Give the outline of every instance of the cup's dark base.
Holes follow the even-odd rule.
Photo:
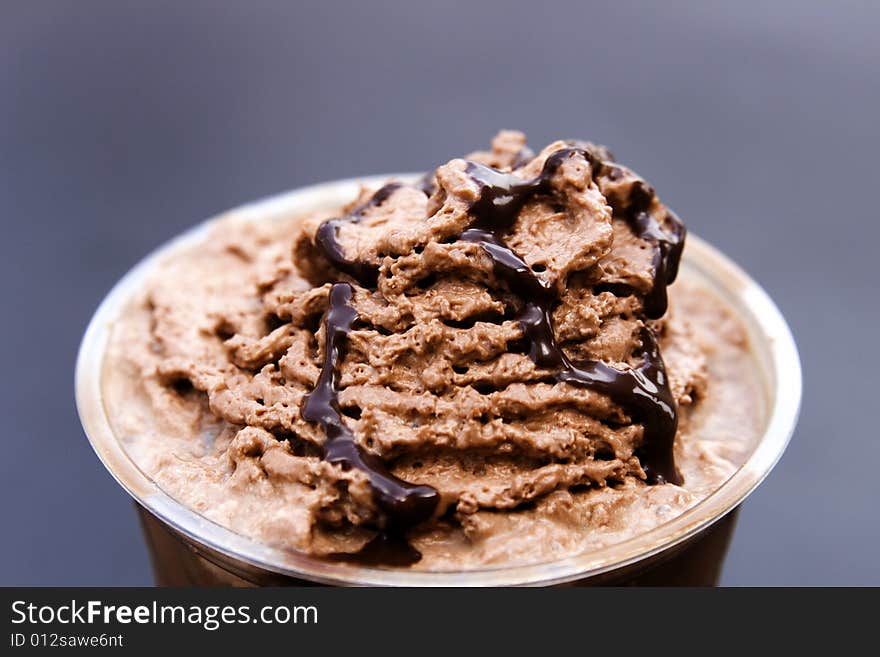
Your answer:
[[[157,586],[190,587],[233,586],[310,586],[316,583],[269,572],[228,558],[197,545],[160,521],[140,505],[136,505],[149,550]],[[689,541],[649,560],[604,576],[571,582],[576,586],[605,585],[628,586],[717,586],[738,513],[738,508]]]
[[[625,574],[621,577],[615,577],[605,584],[623,586],[681,586],[702,587],[718,585],[726,556],[735,527],[740,508],[736,508],[703,532],[684,544],[667,552],[629,575]]]

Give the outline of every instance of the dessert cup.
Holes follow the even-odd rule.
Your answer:
[[[612,584],[711,585],[717,583],[739,506],[769,473],[783,453],[795,427],[801,395],[801,371],[796,346],[786,322],[768,295],[732,261],[696,236],[690,235],[681,265],[681,277],[689,277],[711,291],[739,317],[747,333],[766,398],[768,412],[762,433],[734,474],[713,493],[677,517],[649,531],[622,542],[550,562],[462,571],[429,571],[373,567],[329,561],[303,553],[272,547],[222,527],[169,496],[131,459],[112,430],[104,403],[102,384],[106,349],[113,325],[151,270],[166,258],[201,241],[216,221],[271,221],[306,213],[337,208],[356,196],[361,185],[375,188],[390,178],[413,180],[415,175],[403,174],[344,180],[310,186],[238,208],[193,228],[154,251],[119,281],[96,310],[80,346],[76,371],[76,400],[84,430],[102,463],[135,501],[149,549],[157,584],[179,586],[316,584],[422,586]]]

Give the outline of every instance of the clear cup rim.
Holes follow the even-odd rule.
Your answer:
[[[390,179],[414,181],[419,174],[395,174],[354,178],[311,185],[241,206],[203,222],[156,248],[120,279],[103,300],[90,321],[79,348],[75,377],[76,403],[82,426],[96,454],[120,486],[156,517],[194,542],[227,557],[273,573],[326,584],[392,586],[548,585],[596,577],[637,564],[688,541],[733,510],[759,485],[780,459],[794,431],[800,407],[802,387],[801,366],[795,341],[783,316],[768,294],[734,262],[696,235],[689,235],[682,267],[696,273],[739,311],[744,321],[764,377],[769,404],[766,428],[753,452],[727,481],[695,506],[658,527],[618,543],[549,562],[461,571],[419,571],[370,567],[326,561],[298,552],[272,547],[222,527],[168,495],[134,463],[113,432],[104,404],[102,387],[104,356],[114,320],[141,288],[145,278],[161,259],[200,242],[218,221],[263,221],[341,206],[355,196],[361,186],[376,187]]]

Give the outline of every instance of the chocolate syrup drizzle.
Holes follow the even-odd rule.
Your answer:
[[[679,484],[683,481],[674,464],[673,445],[678,423],[676,405],[671,392],[661,355],[653,332],[645,326],[640,332],[641,348],[635,355],[641,359],[640,365],[621,371],[600,361],[571,362],[556,342],[552,322],[552,309],[558,298],[554,291],[537,277],[526,263],[502,242],[497,233],[510,229],[525,203],[536,194],[552,194],[551,181],[560,164],[574,155],[580,155],[590,163],[595,175],[604,165],[587,150],[580,148],[563,148],[548,156],[540,174],[529,181],[473,162],[468,163],[467,172],[481,187],[480,197],[469,209],[474,221],[459,239],[477,243],[492,260],[496,274],[524,304],[517,316],[529,346],[529,356],[540,367],[557,371],[554,380],[589,388],[606,395],[644,425],[644,434],[640,460],[651,483],[669,482]],[[667,285],[675,280],[684,241],[684,226],[673,216],[674,231],[668,236],[648,211],[654,192],[646,185],[633,185],[639,192],[630,201],[630,226],[639,237],[654,245],[654,280],[650,291],[645,296],[644,311],[647,318],[657,318],[665,313],[667,305]]]
[[[645,428],[639,456],[650,483],[683,483],[675,467],[672,448],[678,424],[677,411],[654,332],[645,325],[640,332],[641,345],[633,357],[640,359],[639,365],[620,370],[598,360],[571,361],[555,341],[551,312],[559,297],[553,288],[538,278],[527,264],[503,242],[501,235],[511,228],[526,202],[535,195],[552,195],[551,178],[565,160],[578,154],[589,162],[595,177],[606,167],[620,169],[597,158],[586,148],[563,148],[549,155],[540,174],[529,181],[470,161],[466,170],[481,188],[480,195],[468,210],[474,221],[456,239],[478,244],[493,262],[494,271],[523,305],[516,316],[529,346],[529,355],[537,366],[554,371],[553,380],[587,388],[608,396]],[[316,388],[306,397],[302,415],[305,420],[318,423],[325,432],[324,459],[347,468],[357,468],[368,475],[377,503],[387,520],[382,532],[361,552],[370,560],[391,543],[397,544],[404,529],[430,518],[439,503],[439,493],[430,486],[406,483],[390,473],[380,458],[365,451],[358,445],[352,432],[343,422],[338,399],[339,367],[342,345],[358,318],[351,304],[353,289],[349,283],[336,283],[331,286],[329,308],[324,319],[325,337],[323,366]],[[667,303],[666,286],[675,280],[685,237],[685,228],[673,213],[668,214],[669,233],[649,211],[654,195],[651,187],[638,181],[633,186],[625,218],[636,235],[654,245],[654,279],[643,303],[645,317],[655,319],[665,314]],[[378,266],[348,259],[336,235],[341,224],[359,222],[365,209],[382,204],[401,184],[388,183],[346,217],[327,220],[317,230],[316,243],[333,266],[368,288],[376,287]],[[397,566],[417,561],[420,555],[409,547]],[[430,195],[434,176],[426,176],[418,187]]]
[[[422,176],[415,184],[414,186],[421,191],[428,197],[432,196],[436,189],[435,176],[434,171],[429,171]]]
[[[529,163],[535,158],[535,154],[533,150],[527,146],[523,146],[516,155],[510,167],[513,170],[517,169]]]
[[[389,472],[380,458],[367,452],[357,444],[354,434],[343,422],[338,398],[339,374],[342,347],[358,318],[351,304],[353,289],[349,283],[334,283],[330,290],[329,307],[324,320],[324,360],[318,381],[313,391],[306,396],[302,411],[303,419],[320,425],[327,437],[323,445],[323,458],[329,462],[346,468],[357,468],[368,475],[375,499],[388,521],[387,529],[391,530],[416,524],[431,516],[439,500],[438,491],[428,486],[408,484]]]
[[[655,198],[655,193],[652,187],[643,180],[635,180],[630,191],[628,208],[624,214],[635,234],[654,245],[652,264],[654,274],[651,289],[645,294],[643,305],[646,316],[652,319],[657,319],[665,314],[668,304],[667,286],[675,281],[686,237],[686,227],[672,211],[666,209],[668,220],[668,232],[664,231],[657,219],[648,211]],[[621,170],[617,165],[603,163],[609,174],[618,175]]]
[[[376,286],[379,270],[378,266],[367,263],[351,260],[345,257],[344,251],[338,241],[337,232],[340,226],[347,223],[356,223],[360,221],[365,210],[381,205],[403,184],[399,182],[391,182],[386,184],[374,193],[370,199],[354,208],[346,217],[331,219],[324,222],[318,228],[315,239],[317,245],[332,265],[337,269],[349,275],[365,287],[372,288]]]

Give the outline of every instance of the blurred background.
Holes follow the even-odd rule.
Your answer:
[[[877,477],[880,437],[870,409],[876,402],[878,359],[878,163],[880,159],[880,2],[482,2],[478,0],[340,2],[69,2],[0,0],[0,182],[2,322],[0,396],[5,423],[0,464],[0,501],[4,526],[0,550],[0,585],[149,585],[152,576],[130,501],[98,462],[81,431],[73,401],[73,367],[78,342],[95,307],[118,278],[150,250],[194,223],[242,202],[321,180],[394,171],[420,171],[486,144],[499,127],[523,129],[538,148],[557,137],[580,137],[604,143],[651,181],[694,231],[732,256],[766,287],[790,322],[802,354],[806,388],[800,426],[781,464],[744,506],[722,581],[729,585],[880,584]]]

